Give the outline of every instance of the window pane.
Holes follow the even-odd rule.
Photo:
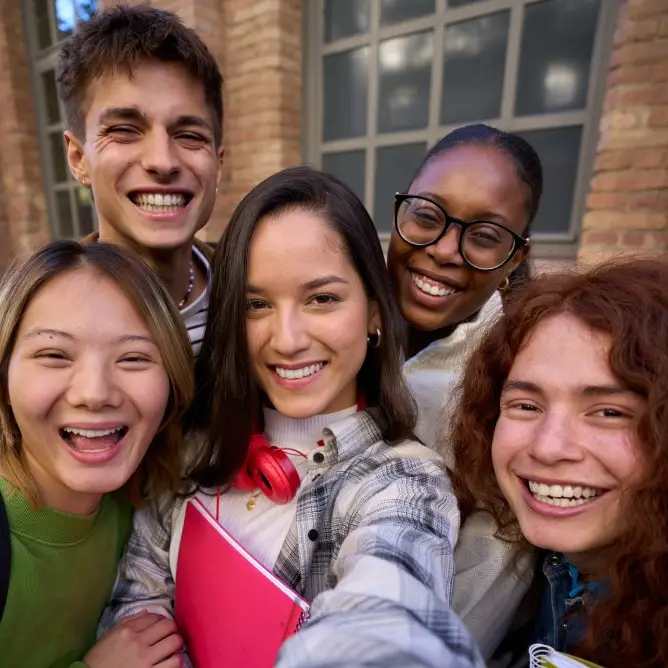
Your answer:
[[[366,135],[367,119],[368,70],[369,46],[358,49],[325,56],[323,66],[323,100],[324,104],[323,127],[323,141],[339,139]]]
[[[441,124],[467,122],[495,118],[500,116],[510,13],[505,11],[449,25],[445,35],[443,85],[441,105]]]
[[[324,7],[324,24],[325,42],[329,42],[357,34],[368,32],[370,24],[370,17],[369,0],[325,0]]]
[[[382,232],[391,232],[393,225],[393,212],[394,194],[405,190],[424,157],[426,153],[426,143],[414,144],[378,148],[376,155],[376,169],[374,195],[374,221],[378,230]]]
[[[322,169],[330,173],[346,183],[361,200],[364,201],[365,177],[365,150],[350,151],[335,153],[330,153],[322,155]]]
[[[70,190],[56,191],[56,203],[58,222],[57,228],[59,237],[74,237],[74,232],[72,214],[72,210],[70,200]]]
[[[60,112],[58,98],[58,93],[56,83],[54,70],[48,70],[41,75],[43,87],[46,111],[47,121],[50,124],[58,123],[60,120]]]
[[[94,0],[75,0],[75,5],[76,3],[78,21],[84,21],[90,19],[97,10],[97,2]]]
[[[57,32],[59,41],[65,38],[73,31],[76,22],[76,12],[74,4],[74,0],[54,0]]]
[[[61,132],[50,133],[49,138],[51,151],[53,172],[54,179],[56,183],[66,182],[68,177],[68,169],[65,152],[64,139]]]
[[[571,211],[575,186],[582,130],[581,126],[575,126],[543,130],[529,131],[520,133],[534,148],[539,155],[543,166],[544,189],[538,213],[533,225],[533,233],[563,233],[568,232],[570,225]]]
[[[78,220],[78,235],[83,236],[91,233],[94,229],[93,204],[90,190],[82,186],[78,186],[76,192]]]
[[[515,104],[516,114],[521,115],[546,113],[585,108],[587,96],[590,65],[600,5],[600,0],[548,0],[526,6],[520,55],[520,66]]]
[[[379,47],[379,79],[378,132],[392,132],[425,128],[428,122],[431,72],[433,53],[433,41],[431,32],[423,32],[382,42]]]
[[[34,0],[34,11],[38,43],[39,49],[44,49],[50,46],[52,42],[51,38],[49,17],[48,12],[48,4],[47,0]]]
[[[435,10],[435,0],[381,0],[381,25],[388,25],[424,16],[429,14],[433,14]]]

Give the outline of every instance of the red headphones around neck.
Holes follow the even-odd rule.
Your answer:
[[[241,491],[250,491],[258,490],[271,501],[277,504],[288,504],[295,496],[301,483],[298,471],[284,449],[271,445],[264,434],[260,433],[252,435],[244,464],[232,483],[232,487]],[[357,412],[366,409],[366,400],[362,395],[358,401]]]

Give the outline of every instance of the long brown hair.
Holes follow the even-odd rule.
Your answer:
[[[244,461],[252,432],[261,413],[260,393],[252,373],[246,331],[248,253],[256,226],[263,217],[293,210],[310,212],[319,216],[337,233],[364,285],[369,298],[377,303],[381,317],[381,336],[378,348],[370,347],[358,376],[358,383],[369,407],[379,407],[385,421],[383,438],[391,442],[411,436],[415,422],[415,405],[409,393],[403,376],[400,353],[404,341],[405,327],[394,298],[377,231],[362,203],[346,185],[332,176],[307,166],[286,169],[267,178],[247,194],[233,214],[216,251],[212,265],[212,290],[206,331],[196,369],[197,387],[188,426],[205,434],[204,447],[190,473],[192,480],[202,488],[225,484]]]
[[[460,505],[463,519],[478,508],[488,512],[497,520],[499,537],[518,544],[523,542],[518,522],[495,480],[491,452],[494,429],[499,416],[501,392],[516,356],[535,327],[547,317],[565,313],[575,316],[594,331],[609,335],[612,341],[609,357],[610,370],[623,385],[644,399],[644,408],[634,428],[643,463],[643,478],[625,493],[620,518],[620,536],[610,552],[607,568],[607,595],[595,603],[586,621],[587,630],[583,642],[575,650],[579,655],[609,668],[665,668],[668,664],[668,464],[668,263],[660,259],[634,259],[608,263],[587,272],[541,276],[522,288],[508,303],[505,314],[489,332],[469,362],[463,382],[459,410],[451,435],[456,464],[452,482]]]
[[[111,280],[119,287],[144,320],[160,352],[169,381],[170,391],[162,423],[137,470],[125,486],[129,496],[138,505],[154,499],[163,493],[177,491],[182,468],[181,445],[182,418],[191,400],[194,390],[192,353],[182,320],[165,287],[147,266],[134,254],[117,247],[102,243],[83,245],[74,241],[56,241],[35,252],[27,259],[17,259],[4,276],[0,285],[0,429],[0,466],[14,487],[20,490],[35,506],[39,505],[39,494],[24,463],[21,446],[21,435],[11,409],[8,394],[8,370],[17,332],[22,318],[35,294],[57,276],[86,268]]]

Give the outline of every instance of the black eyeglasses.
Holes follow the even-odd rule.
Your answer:
[[[460,226],[459,253],[466,263],[473,268],[482,271],[492,271],[506,264],[520,248],[530,240],[517,234],[502,224],[489,221],[477,221],[467,222],[450,216],[440,204],[429,197],[398,192],[395,196],[395,226],[398,233],[405,242],[416,247],[426,247],[436,243],[442,238],[453,223]]]

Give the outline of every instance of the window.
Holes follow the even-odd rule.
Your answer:
[[[89,190],[79,185],[71,176],[66,157],[63,134],[65,128],[64,117],[58,94],[55,75],[58,48],[79,21],[90,18],[96,10],[96,2],[92,0],[23,0],[25,22],[32,68],[33,86],[48,205],[53,237],[78,237],[92,232],[96,226],[94,209]]]
[[[545,192],[533,232],[540,252],[566,256],[574,253],[594,154],[609,50],[616,21],[618,3],[599,0],[306,0],[306,159],[343,179],[365,202],[383,238],[392,230],[393,192],[404,190],[428,148],[455,127],[481,121],[522,135],[538,150],[545,169]]]

